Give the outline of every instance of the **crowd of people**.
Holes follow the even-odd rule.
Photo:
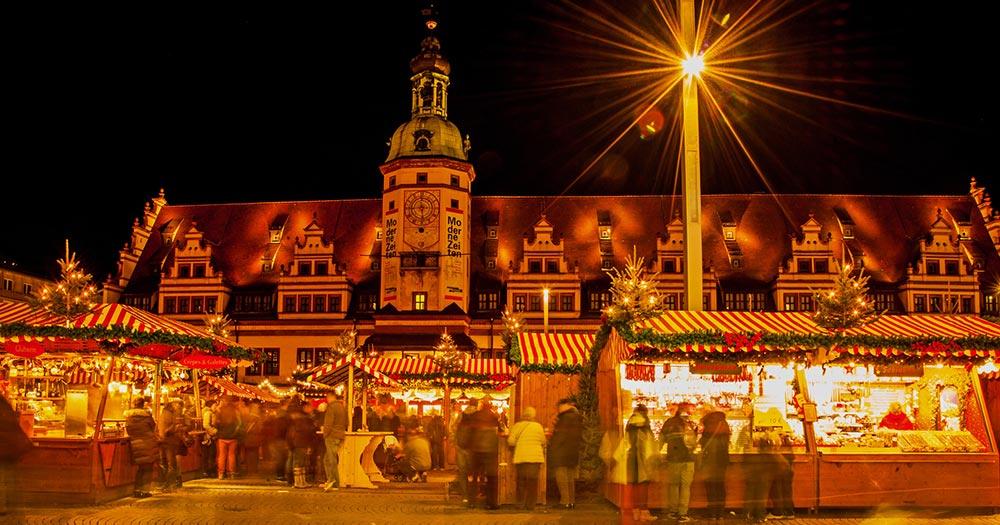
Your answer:
[[[620,502],[623,522],[632,523],[658,520],[648,511],[648,488],[662,465],[665,476],[663,480],[667,517],[679,523],[691,522],[689,514],[690,491],[697,469],[704,484],[707,502],[707,518],[716,521],[724,519],[726,506],[726,471],[729,466],[731,431],[724,413],[710,406],[703,407],[700,422],[694,419],[694,404],[678,403],[674,415],[664,422],[657,437],[651,429],[647,408],[641,404],[636,406],[627,421],[623,435],[606,434],[599,455],[609,467],[610,480],[621,487]],[[794,518],[792,491],[794,455],[789,435],[773,431],[754,434],[748,441],[748,453],[744,459],[745,484],[744,493],[746,519],[753,524],[769,518]],[[773,504],[769,514],[767,506],[769,500]]]

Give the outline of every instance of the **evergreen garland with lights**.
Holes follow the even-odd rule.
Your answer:
[[[95,306],[94,297],[96,289],[92,282],[92,276],[81,269],[75,253],[70,254],[67,240],[66,257],[57,261],[60,267],[60,280],[54,283],[45,285],[38,294],[31,301],[32,306],[43,309],[55,315],[63,318],[67,327],[73,318],[89,311]]]
[[[829,330],[838,331],[863,326],[876,320],[879,316],[868,296],[868,286],[869,276],[864,275],[863,267],[856,276],[852,276],[852,265],[844,265],[840,270],[835,280],[833,289],[815,293],[816,312],[813,319],[818,325]]]

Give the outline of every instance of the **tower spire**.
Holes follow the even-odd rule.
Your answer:
[[[425,19],[425,25],[428,30],[428,35],[422,40],[420,53],[411,60],[410,65],[411,70],[412,96],[411,113],[412,117],[423,116],[439,116],[447,119],[447,89],[449,84],[450,64],[441,54],[441,43],[434,33],[438,25],[436,13],[432,2],[421,11]]]

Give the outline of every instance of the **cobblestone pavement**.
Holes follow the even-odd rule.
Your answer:
[[[348,489],[324,494],[319,489],[298,490],[285,487],[248,483],[199,480],[187,483],[181,491],[141,500],[129,498],[101,506],[80,508],[42,508],[24,509],[18,514],[0,517],[0,523],[25,524],[179,525],[186,524],[280,524],[303,523],[379,525],[438,524],[484,525],[551,524],[608,524],[618,522],[615,510],[603,502],[581,504],[573,511],[552,510],[528,513],[509,508],[497,511],[471,510],[463,508],[457,499],[445,500],[443,490],[418,489],[369,491]],[[1000,515],[957,516],[952,512],[928,511],[918,516],[901,512],[864,516],[856,515],[824,514],[774,522],[792,525],[945,524],[954,525],[977,525],[1000,524]],[[726,522],[735,525],[743,522],[734,518]],[[672,523],[665,519],[655,523]]]

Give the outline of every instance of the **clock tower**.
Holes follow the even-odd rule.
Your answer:
[[[469,138],[463,138],[457,126],[447,119],[450,64],[442,55],[440,41],[433,34],[422,40],[420,53],[411,60],[411,119],[397,128],[390,140],[388,158],[380,167],[383,178],[381,269],[381,307],[391,306],[400,311],[441,311],[453,303],[467,313],[469,301],[470,236],[469,232],[470,192],[475,175],[472,165],[468,162]]]

